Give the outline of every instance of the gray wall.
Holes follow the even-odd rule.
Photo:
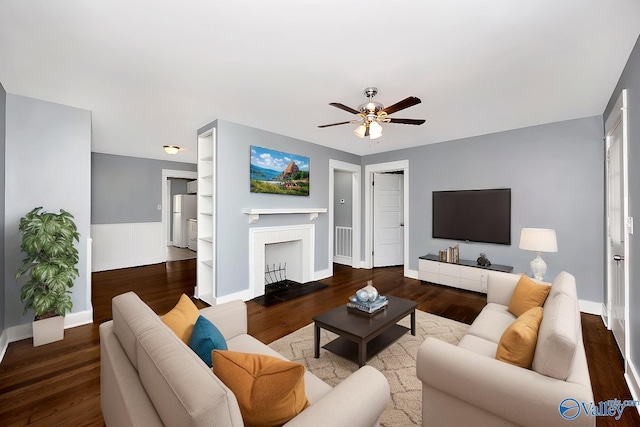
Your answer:
[[[16,284],[14,277],[23,257],[20,248],[21,238],[17,227],[21,217],[35,207],[42,206],[46,211],[55,212],[64,209],[72,213],[80,235],[80,242],[76,244],[79,251],[79,275],[72,289],[73,312],[89,310],[88,257],[87,239],[90,235],[91,164],[90,160],[91,138],[91,112],[89,111],[11,94],[7,94],[6,110],[5,193],[5,239],[4,243],[5,257],[5,328],[31,322],[34,313],[22,314],[23,306],[20,300],[20,285]]]
[[[0,211],[3,217],[5,216],[5,165],[6,161],[5,154],[5,150],[6,146],[5,141],[6,117],[6,91],[0,82]],[[6,281],[2,280],[0,287],[0,331],[4,330],[5,326],[5,301]],[[5,278],[4,243],[0,244],[0,277]],[[0,242],[5,242],[5,225],[4,221],[0,221]]]
[[[352,208],[353,204],[352,185],[352,173],[349,172],[335,171],[334,180],[334,226],[352,227]],[[344,204],[340,203],[340,199],[344,199]]]
[[[91,196],[91,224],[104,224],[158,222],[162,221],[161,212],[156,207],[162,203],[162,169],[197,171],[197,164],[147,159],[99,153],[91,153],[91,171],[92,175]]]
[[[431,199],[433,190],[512,188],[512,246],[474,243],[460,243],[460,257],[473,260],[483,251],[492,263],[512,265],[515,272],[530,273],[529,264],[535,254],[518,249],[520,229],[524,227],[554,228],[557,232],[559,252],[542,255],[549,267],[544,278],[551,280],[563,269],[576,276],[579,298],[602,303],[603,297],[603,188],[604,158],[602,118],[600,116],[543,125],[363,157],[363,165],[409,159],[409,219],[410,223],[409,268],[417,271],[418,257],[459,243],[431,237]]]
[[[198,130],[199,134],[213,127],[217,127],[217,243],[217,297],[248,289],[249,284],[248,256],[249,228],[253,226],[261,227],[309,223],[308,215],[263,215],[257,224],[251,225],[248,221],[248,216],[242,213],[243,208],[329,208],[329,160],[333,159],[356,164],[360,162],[361,157],[281,135],[225,121],[219,120],[209,124]],[[251,193],[249,174],[251,144],[309,157],[310,161],[310,196],[301,196]],[[329,235],[327,214],[322,214],[312,223],[316,226],[315,270],[319,271],[329,268],[328,261]]]
[[[637,369],[640,364],[640,311],[636,309],[640,303],[640,252],[640,240],[638,236],[640,232],[640,38],[635,46],[604,113],[603,118],[608,116],[623,89],[628,89],[628,160],[629,202],[629,215],[635,218],[635,234],[629,237],[629,252],[626,257],[630,272],[629,294],[630,317],[627,322],[630,333],[630,341],[629,345],[631,362]]]

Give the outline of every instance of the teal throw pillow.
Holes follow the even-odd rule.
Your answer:
[[[197,320],[194,326],[189,345],[192,350],[210,367],[212,367],[212,350],[228,350],[227,344],[225,338],[216,326],[206,318],[200,315]]]

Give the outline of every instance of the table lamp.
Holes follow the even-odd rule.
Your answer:
[[[528,228],[523,228],[521,232],[519,248],[525,250],[537,252],[536,258],[531,261],[530,266],[536,280],[542,280],[547,269],[547,265],[541,256],[542,252],[558,252],[556,233],[554,229]]]

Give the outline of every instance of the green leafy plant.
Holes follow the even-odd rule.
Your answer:
[[[42,211],[42,207],[37,207],[20,219],[19,230],[22,234],[21,250],[27,255],[16,274],[16,282],[22,276],[28,273],[30,279],[21,287],[21,300],[24,304],[24,313],[33,308],[37,319],[50,317],[57,314],[63,316],[73,308],[69,290],[73,285],[73,281],[79,274],[76,266],[79,260],[78,251],[74,245],[74,240],[79,242],[79,234],[71,214],[61,209],[59,214]]]

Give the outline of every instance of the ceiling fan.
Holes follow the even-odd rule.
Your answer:
[[[404,99],[386,108],[381,104],[372,100],[379,90],[375,87],[369,87],[364,90],[365,96],[369,97],[369,101],[360,105],[357,110],[340,103],[330,103],[330,105],[359,116],[359,118],[353,120],[323,125],[317,127],[322,128],[346,124],[361,123],[353,132],[359,137],[374,139],[379,138],[382,134],[382,128],[381,123],[395,123],[415,125],[422,125],[426,120],[418,119],[412,119],[390,118],[387,116],[396,112],[421,103],[419,98],[411,96]]]

